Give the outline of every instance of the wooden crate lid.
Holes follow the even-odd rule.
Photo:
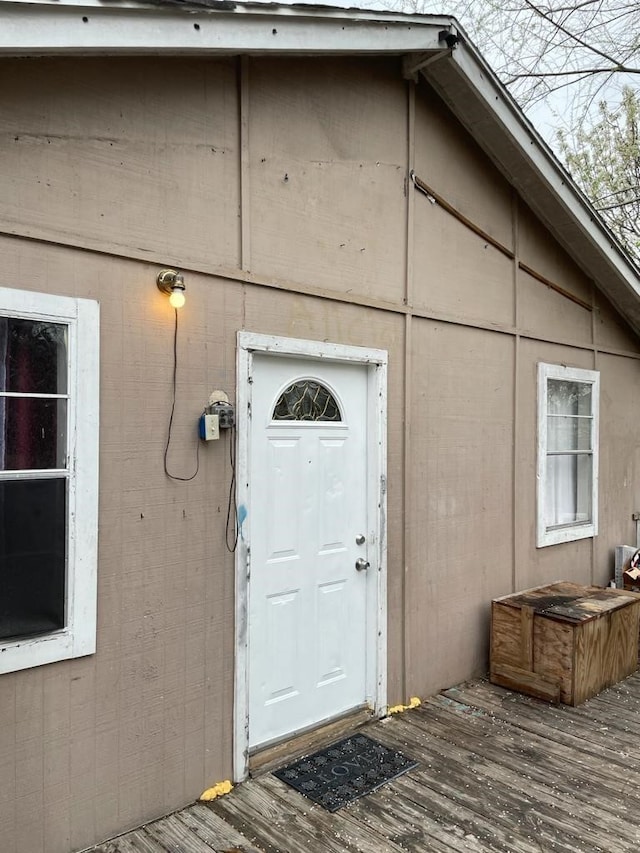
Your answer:
[[[531,607],[535,613],[555,620],[577,624],[599,618],[610,612],[640,601],[640,595],[615,589],[583,586],[568,582],[557,582],[493,600],[497,603],[518,609],[525,606]]]

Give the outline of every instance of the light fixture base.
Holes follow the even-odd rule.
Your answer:
[[[175,270],[167,268],[160,271],[157,276],[157,285],[160,291],[168,295],[172,293],[175,288],[184,290],[185,288],[183,276]]]

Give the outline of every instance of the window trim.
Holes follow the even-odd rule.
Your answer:
[[[538,365],[538,420],[537,443],[537,533],[536,546],[539,548],[596,536],[598,531],[598,474],[599,452],[599,393],[600,373],[595,371],[541,362]],[[592,493],[591,497],[592,517],[589,522],[578,522],[560,527],[550,528],[545,527],[546,509],[546,469],[548,438],[547,431],[547,413],[548,407],[547,384],[549,379],[588,383],[592,386],[591,404],[592,408]]]
[[[68,324],[69,330],[68,357],[69,396],[68,413],[68,455],[67,550],[67,623],[64,629],[34,638],[0,641],[0,674],[96,653],[97,596],[98,470],[99,386],[99,306],[97,301],[0,287],[0,315]],[[9,471],[4,479],[11,479]]]

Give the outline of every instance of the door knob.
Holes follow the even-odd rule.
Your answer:
[[[370,563],[363,558],[358,558],[355,563],[355,567],[357,571],[361,572],[369,569]]]
[[[356,537],[355,541],[357,545],[361,545],[365,543],[366,538],[364,534],[358,534]]]

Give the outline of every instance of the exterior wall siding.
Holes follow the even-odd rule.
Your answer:
[[[489,601],[510,586],[512,553],[512,496],[513,338],[482,330],[420,319],[414,323],[412,361],[411,468],[408,472],[412,501],[406,512],[408,553],[406,569],[407,679],[411,695],[422,695],[486,669],[488,635],[487,614]]]
[[[361,62],[333,58],[311,62],[250,59],[247,65],[249,132],[249,210],[251,226],[250,269],[270,277],[314,284],[330,291],[348,291],[395,304],[402,303],[405,279],[406,187],[407,138],[405,85],[400,75],[390,73],[389,63]]]
[[[636,538],[631,513],[640,507],[640,444],[637,437],[640,345],[615,311],[565,255],[429,90],[402,80],[398,61],[329,59],[165,60],[117,59],[2,61],[4,129],[0,138],[0,248],[3,286],[98,299],[102,307],[98,654],[1,677],[0,826],[4,853],[70,853],[180,806],[232,772],[234,641],[234,557],[225,548],[224,527],[229,486],[228,439],[200,449],[200,474],[188,484],[167,480],[161,466],[171,401],[173,313],[154,283],[159,268],[173,264],[185,272],[188,302],[179,319],[177,404],[168,468],[181,476],[193,473],[196,457],[195,421],[213,388],[235,392],[236,331],[243,330],[383,348],[389,350],[388,519],[389,704],[428,693],[486,670],[490,598],[557,578],[602,583],[611,575],[613,547]],[[535,549],[536,363],[542,359],[602,371],[600,534],[596,540]],[[515,255],[507,258],[411,186],[410,169]],[[518,268],[518,258],[592,307],[577,305]]]
[[[605,584],[612,575],[611,567],[613,562],[612,547],[617,544],[636,545],[635,523],[631,519],[631,512],[638,512],[638,484],[640,477],[640,444],[638,440],[638,419],[639,379],[637,362],[626,358],[602,353],[597,353],[596,366],[601,375],[601,407],[600,424],[601,436],[606,436],[606,440],[601,439],[600,472],[600,535],[593,540],[593,579],[596,584]]]
[[[515,528],[517,540],[514,564],[515,574],[515,589],[525,589],[538,585],[564,579],[583,584],[591,583],[592,564],[591,539],[586,539],[538,549],[535,544],[536,508],[537,394],[537,362],[564,364],[587,369],[594,369],[593,352],[529,339],[521,339],[519,343],[517,383],[518,391],[518,404],[516,414],[517,458],[516,471]],[[601,442],[606,441],[601,434]]]
[[[4,197],[0,219],[3,230],[69,244],[88,246],[119,254],[155,258],[159,253],[168,261],[210,266],[212,256],[219,265],[236,266],[239,262],[239,179],[236,69],[233,61],[193,61],[174,59],[151,61],[113,58],[107,61],[86,59],[76,63],[60,60],[6,62],[4,76],[12,82],[3,90],[3,159],[0,176]]]

